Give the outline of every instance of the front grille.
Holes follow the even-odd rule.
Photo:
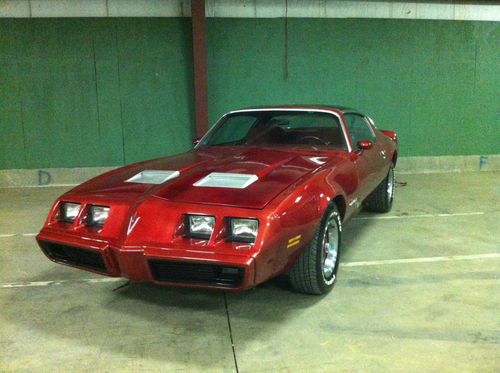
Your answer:
[[[149,260],[149,265],[154,279],[158,281],[171,282],[197,283],[200,284],[213,285],[234,288],[240,286],[243,280],[244,274],[244,269],[240,267],[210,264],[157,260]]]
[[[44,252],[52,259],[58,262],[79,266],[102,272],[107,272],[103,258],[99,252],[89,249],[82,249],[77,247],[44,241],[41,241],[40,244]]]

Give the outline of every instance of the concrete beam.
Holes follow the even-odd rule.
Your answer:
[[[150,0],[146,1],[128,0],[108,0],[108,9],[109,17],[179,17],[183,16],[183,0],[171,0],[167,1],[161,0]]]
[[[84,1],[62,0],[51,1],[41,0],[30,0],[31,17],[37,17],[41,18],[46,17],[107,17],[107,10],[106,3],[101,0],[88,0]]]
[[[496,1],[466,2],[459,0],[445,0],[437,2],[417,1],[408,2],[404,1],[374,1],[315,0],[206,0],[206,17],[262,18],[275,18],[284,16],[302,18],[367,18],[424,19],[470,21],[500,21],[500,3]],[[0,0],[0,17],[162,17],[190,17],[191,0]]]
[[[0,2],[0,17],[19,18],[27,18],[31,17],[30,4],[28,0],[4,0]]]

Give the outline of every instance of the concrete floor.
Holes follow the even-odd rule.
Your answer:
[[[393,211],[387,215],[362,214],[345,226],[341,269],[335,290],[324,297],[308,296],[291,292],[283,281],[275,280],[241,294],[160,287],[144,284],[134,284],[118,289],[126,280],[101,281],[107,278],[52,263],[41,254],[31,234],[38,231],[52,202],[65,188],[0,189],[0,371],[34,371],[38,372],[95,371],[284,371],[288,372],[375,371],[427,372],[432,371],[489,372],[500,371],[499,263],[500,255],[500,173],[398,175],[398,180],[408,184],[398,187]]]

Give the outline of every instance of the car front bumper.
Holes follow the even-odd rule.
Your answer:
[[[116,277],[124,277],[137,282],[146,281],[161,285],[209,288],[238,291],[247,289],[255,286],[255,258],[250,255],[235,255],[206,252],[199,249],[181,248],[135,247],[126,247],[100,240],[90,240],[82,237],[61,235],[42,231],[36,238],[41,249],[50,260],[100,274]]]

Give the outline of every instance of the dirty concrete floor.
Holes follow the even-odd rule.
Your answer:
[[[320,297],[293,293],[282,279],[273,280],[251,291],[236,294],[219,292],[161,287],[145,284],[133,284],[120,288],[126,280],[95,281],[105,277],[55,264],[47,260],[36,246],[33,235],[39,229],[52,202],[65,188],[0,189],[0,371],[66,372],[71,371],[224,371],[232,372],[283,371],[289,372],[372,371],[426,372],[431,371],[500,372],[499,264],[500,260],[500,173],[484,173],[399,175],[397,179],[408,183],[398,187],[393,211],[385,215],[362,213],[344,228],[342,260],[337,286],[330,294]]]

